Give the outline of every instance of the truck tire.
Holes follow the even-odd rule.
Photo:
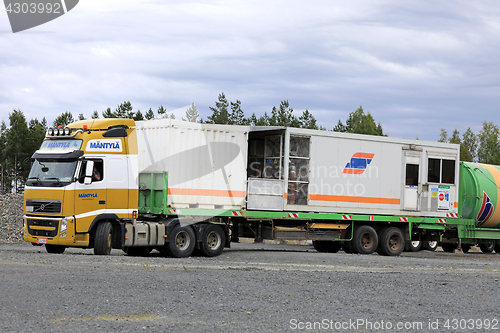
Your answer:
[[[481,244],[480,243],[480,248],[483,253],[492,253],[495,248],[495,241],[491,240],[489,240],[485,242]]]
[[[53,254],[61,254],[65,251],[66,247],[65,246],[57,245],[46,244],[45,247],[47,252]]]
[[[176,258],[180,258],[187,257],[191,255],[195,247],[195,234],[192,228],[188,226],[184,227],[177,225],[168,236],[169,242],[165,246],[166,251],[168,255]]]
[[[351,254],[356,253],[352,246],[352,241],[345,241],[343,244],[343,249],[345,253]]]
[[[200,247],[200,251],[204,256],[208,257],[212,257],[217,256],[223,251],[225,244],[226,240],[225,234],[223,230],[220,226],[216,225],[208,225],[208,227],[204,230],[202,238],[201,246]]]
[[[435,251],[438,246],[438,241],[425,241],[423,244],[423,248],[426,250],[431,251]]]
[[[145,256],[149,254],[154,249],[150,247],[125,247],[123,250],[127,255],[132,256]]]
[[[335,253],[336,253],[341,249],[342,245],[342,243],[337,241],[316,241],[319,245],[320,249],[322,249],[323,250],[318,252]]]
[[[111,251],[112,237],[113,226],[112,226],[111,222],[102,222],[98,224],[97,229],[95,234],[94,245],[94,255],[109,255]]]
[[[365,254],[369,254],[374,253],[378,246],[378,237],[377,233],[373,227],[365,225],[355,227],[353,238],[351,242],[351,245],[355,253]]]
[[[412,252],[418,252],[421,248],[422,246],[422,242],[420,241],[405,241],[405,251]]]
[[[399,228],[395,227],[387,227],[381,232],[379,244],[380,244],[379,250],[379,254],[390,256],[396,256],[400,255],[403,251],[405,246],[405,241],[404,236],[402,232]]]

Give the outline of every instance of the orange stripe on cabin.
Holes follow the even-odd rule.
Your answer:
[[[356,153],[351,157],[356,158],[366,158],[371,159],[373,158],[375,154],[369,153],[363,153],[360,152]]]
[[[349,169],[347,168],[343,170],[343,174],[361,174],[367,169]]]
[[[309,196],[309,200],[318,201],[344,202],[361,203],[381,204],[385,204],[400,205],[400,199],[386,198],[364,197],[347,196],[329,195],[311,194]]]
[[[188,189],[172,188],[168,188],[168,195],[194,195],[205,196],[228,197],[237,197],[246,198],[246,191],[238,191],[218,190],[196,189]]]

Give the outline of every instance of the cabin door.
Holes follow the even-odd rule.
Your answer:
[[[404,188],[403,199],[404,205],[403,210],[419,211],[420,187],[420,152],[411,151],[406,151],[404,158],[405,161],[404,166]]]

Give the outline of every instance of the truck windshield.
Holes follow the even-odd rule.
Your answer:
[[[66,185],[72,181],[77,163],[77,161],[45,160],[37,160],[33,164],[27,181],[27,185],[38,186],[62,186]]]

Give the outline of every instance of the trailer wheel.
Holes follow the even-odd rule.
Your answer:
[[[405,251],[414,252],[418,252],[422,246],[422,242],[420,241],[405,241]]]
[[[109,255],[111,251],[112,237],[113,226],[112,226],[111,222],[101,222],[98,226],[95,234],[94,245],[94,255]]]
[[[496,240],[498,241],[495,241],[495,252],[498,254],[500,254],[500,240]]]
[[[443,243],[441,246],[444,252],[452,252],[457,248],[457,244],[449,243]]]
[[[400,255],[403,251],[405,246],[405,241],[404,236],[402,232],[399,228],[393,227],[388,227],[381,232],[380,239],[380,249],[379,254],[390,256],[396,256]]]
[[[313,246],[316,251],[321,253],[323,252],[327,252],[323,249],[322,245],[323,244],[319,242],[321,241],[317,241],[315,240],[313,241],[312,242]]]
[[[423,244],[424,249],[430,251],[435,251],[438,245],[438,241],[425,241]]]
[[[150,247],[125,247],[123,250],[127,255],[132,256],[145,256],[152,252],[152,248]]]
[[[343,244],[343,249],[345,253],[351,254],[356,253],[354,249],[353,250],[352,242],[350,241],[345,241]]]
[[[463,244],[462,243],[461,248],[464,253],[468,253],[471,248],[471,245],[469,244]]]
[[[327,253],[337,253],[340,249],[342,247],[342,243],[337,241],[313,241],[313,245],[318,252]]]
[[[220,226],[216,225],[209,225],[203,233],[202,243],[201,244],[200,251],[204,256],[211,257],[218,256],[223,250],[225,243],[225,234],[223,230]]]
[[[47,252],[53,254],[61,254],[65,251],[66,247],[65,246],[57,245],[46,244],[45,247]]]
[[[495,248],[495,243],[493,240],[489,240],[484,243],[480,244],[480,248],[483,253],[492,253]]]
[[[365,254],[369,254],[373,253],[377,249],[378,243],[378,237],[377,233],[373,227],[365,225],[361,225],[363,226],[356,227],[354,232],[353,239],[351,242],[351,245],[355,253]]]
[[[173,257],[180,258],[187,257],[191,255],[194,249],[195,245],[195,234],[192,228],[188,226],[184,227],[177,225],[168,236],[169,241],[166,245],[166,250],[169,255]]]

